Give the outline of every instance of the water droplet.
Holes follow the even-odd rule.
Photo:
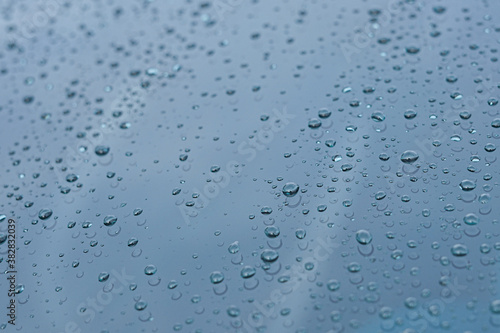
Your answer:
[[[372,240],[372,236],[370,232],[362,229],[356,232],[356,239],[360,244],[365,245],[369,244]]]
[[[464,191],[471,191],[475,189],[476,187],[476,185],[474,181],[470,180],[462,180],[460,184],[459,183],[460,188]]]
[[[479,219],[478,216],[472,213],[469,213],[463,218],[464,222],[465,223],[469,225],[475,225],[479,223]]]
[[[326,285],[329,291],[335,291],[339,289],[340,287],[340,282],[338,280],[334,279],[330,280],[329,280]]]
[[[240,242],[236,241],[232,243],[231,243],[228,248],[229,253],[234,254],[238,253],[240,249],[239,244],[239,243]]]
[[[334,140],[329,139],[325,141],[325,145],[330,148],[332,148],[336,145],[336,141]]]
[[[402,162],[407,164],[411,164],[418,160],[419,156],[416,152],[411,150],[406,150],[401,156],[401,160]]]
[[[157,269],[155,265],[147,265],[144,270],[144,273],[147,275],[154,275],[157,271]]]
[[[411,109],[407,109],[409,110],[405,111],[404,116],[406,119],[413,119],[417,116],[417,112]]]
[[[109,215],[104,218],[104,225],[107,226],[111,226],[113,225],[117,222],[117,218],[113,215]]]
[[[99,274],[98,278],[99,282],[103,282],[107,281],[109,277],[109,273],[105,272],[103,272]]]
[[[377,112],[373,112],[371,116],[371,119],[377,122],[381,122],[385,120],[385,115],[380,111],[375,111]]]
[[[95,151],[96,155],[100,156],[104,156],[108,154],[110,150],[111,149],[107,146],[100,145],[95,147]]]
[[[383,191],[378,191],[375,195],[375,199],[377,200],[381,200],[385,198],[386,197],[386,193]]]
[[[133,237],[129,239],[127,245],[129,247],[135,247],[133,246],[137,245],[138,241],[138,239],[134,237]]]
[[[435,6],[434,8],[433,6],[433,11],[437,14],[442,14],[446,11],[446,7],[442,6]]]
[[[261,259],[266,262],[273,262],[277,260],[279,256],[278,252],[274,250],[268,249],[266,250],[264,250],[261,255]]]
[[[500,314],[500,299],[496,300],[493,300],[490,304],[490,311],[495,314]]]
[[[297,229],[295,233],[296,237],[299,239],[304,239],[306,236],[306,231],[303,229]]]
[[[308,123],[308,127],[312,129],[316,129],[319,128],[322,124],[320,120],[316,118],[312,118]]]
[[[409,54],[415,54],[419,53],[420,49],[416,47],[412,46],[406,48],[406,52]]]
[[[240,315],[240,311],[237,307],[233,306],[230,306],[227,310],[227,314],[231,317],[238,317]]]
[[[146,310],[147,304],[148,306],[147,302],[143,301],[139,301],[135,303],[134,308],[138,311],[143,311],[145,308]]]
[[[492,143],[487,143],[489,144],[486,144],[484,148],[486,152],[494,152],[496,150],[496,146]]]
[[[284,195],[288,197],[292,197],[296,195],[297,194],[299,190],[299,186],[295,183],[291,182],[287,182],[283,187],[282,191]]]
[[[222,282],[224,280],[224,276],[222,272],[218,271],[211,272],[210,279],[213,284],[217,284]]]
[[[280,231],[278,227],[276,226],[267,226],[264,231],[267,237],[272,238],[278,237],[280,235]]]
[[[348,264],[347,268],[349,272],[354,273],[359,272],[361,269],[361,265],[359,263],[355,262],[352,262]]]
[[[272,209],[271,207],[265,206],[266,207],[262,207],[261,210],[261,214],[266,215],[267,215],[271,214],[273,210]]]
[[[462,244],[454,244],[451,249],[451,253],[455,256],[459,257],[464,256],[468,254],[468,250],[466,246]]]
[[[71,183],[77,181],[79,179],[78,175],[74,174],[68,174],[66,177],[66,181]]]
[[[50,209],[46,208],[39,210],[38,216],[41,220],[45,220],[51,217],[53,213],[54,212]]]
[[[321,118],[325,119],[329,117],[330,117],[331,113],[332,112],[325,108],[318,110],[318,114],[319,118]]]

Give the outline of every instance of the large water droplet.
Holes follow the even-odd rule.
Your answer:
[[[217,284],[222,282],[224,279],[224,274],[222,272],[218,271],[211,272],[210,279],[213,284]]]
[[[104,156],[108,154],[110,150],[111,149],[107,146],[100,145],[95,147],[95,151],[96,155],[100,156]]]
[[[356,239],[360,244],[365,245],[369,244],[372,240],[372,236],[370,232],[362,229],[356,232]]]
[[[278,252],[274,250],[268,249],[266,250],[264,250],[261,255],[261,259],[266,262],[273,262],[277,260],[279,256]]]
[[[113,215],[109,215],[104,218],[104,225],[107,226],[111,226],[113,225],[117,222],[117,218]]]
[[[404,163],[409,164],[413,163],[418,160],[419,156],[416,152],[411,150],[406,150],[401,156],[401,161]]]
[[[41,220],[45,220],[51,217],[53,213],[51,209],[45,208],[40,210],[38,216]]]
[[[241,271],[241,277],[245,279],[249,278],[255,275],[256,274],[256,270],[253,267],[249,266],[245,266]]]
[[[157,269],[155,265],[149,265],[145,267],[144,272],[147,275],[154,275],[157,271]]]
[[[283,187],[282,191],[284,195],[288,197],[292,197],[296,195],[297,194],[299,190],[299,186],[295,183],[291,182],[287,182]]]
[[[474,181],[470,180],[463,180],[459,185],[462,190],[465,191],[471,191],[475,189],[476,187],[476,185]]]
[[[98,278],[99,282],[103,282],[107,281],[109,277],[109,273],[105,272],[103,272],[99,274]]]
[[[459,257],[464,256],[468,254],[468,250],[466,246],[462,244],[454,244],[451,249],[451,253],[455,256]]]

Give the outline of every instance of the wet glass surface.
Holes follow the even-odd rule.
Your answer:
[[[499,194],[500,82],[500,1],[293,1],[221,0],[209,1],[81,0],[5,1],[0,1],[0,272],[9,272],[9,224],[16,224],[14,292],[10,295],[10,273],[0,274],[1,332],[159,332],[326,332],[500,332],[499,262],[500,258]],[[16,303],[15,328],[9,321],[7,306],[12,298]]]

